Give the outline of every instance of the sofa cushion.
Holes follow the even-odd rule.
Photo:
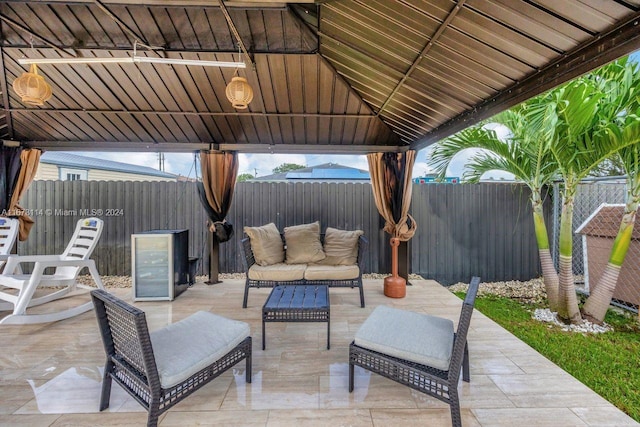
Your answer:
[[[304,278],[307,280],[349,280],[358,278],[360,273],[358,265],[352,265],[346,266],[338,265],[334,266],[330,265],[308,265],[304,273]]]
[[[199,311],[180,321],[167,326],[150,334],[151,341],[162,388],[170,388],[182,382],[194,374],[208,366],[226,354],[248,337],[250,333],[249,325],[244,322],[233,320],[204,311]]]
[[[320,223],[317,221],[313,223],[294,226],[284,228],[284,233],[286,245],[286,264],[303,264],[323,260],[326,256],[323,250],[322,244],[320,240]]]
[[[265,266],[284,262],[285,257],[284,248],[284,244],[281,236],[277,228],[273,222],[259,227],[251,227],[245,226],[244,231],[250,238],[251,249],[255,260],[258,265]]]
[[[306,264],[290,264],[280,263],[268,266],[260,266],[256,264],[249,268],[248,275],[249,279],[254,280],[281,281],[286,281],[303,280]]]
[[[385,306],[378,306],[365,321],[355,335],[355,344],[361,347],[442,370],[448,370],[454,341],[454,326],[452,321],[447,319]]]
[[[324,245],[324,251],[327,257],[319,263],[329,265],[355,265],[357,262],[359,237],[365,233],[361,230],[346,231],[328,227],[325,232]]]

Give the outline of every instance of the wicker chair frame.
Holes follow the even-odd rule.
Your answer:
[[[246,237],[241,240],[240,245],[241,252],[246,274],[246,279],[243,303],[243,308],[247,307],[249,288],[272,288],[279,285],[325,285],[329,287],[352,288],[359,288],[360,300],[361,307],[365,308],[364,294],[362,280],[362,274],[364,266],[364,256],[369,243],[366,237],[360,236],[358,242],[358,249],[357,264],[359,268],[359,274],[357,278],[346,280],[305,280],[305,279],[290,281],[280,281],[258,280],[249,279],[249,270],[256,262],[250,244],[250,238]],[[321,241],[324,242],[325,233],[320,233]],[[284,243],[284,234],[281,233],[281,237]]]
[[[119,384],[139,403],[149,412],[147,426],[157,426],[159,416],[173,406],[244,359],[246,363],[246,382],[251,384],[252,338],[248,337],[224,356],[179,384],[170,388],[162,389],[144,312],[132,306],[103,290],[95,290],[91,292],[107,358],[104,371],[100,408],[101,412],[109,407],[112,380]]]
[[[453,350],[448,370],[444,371],[377,352],[358,346],[353,341],[350,346],[349,361],[349,392],[354,391],[354,367],[359,366],[365,369],[383,376],[406,386],[434,397],[450,405],[452,423],[453,427],[461,427],[461,421],[458,385],[461,368],[463,372],[463,381],[470,382],[469,370],[467,336],[480,279],[479,277],[473,277],[462,307],[457,330],[454,337]]]

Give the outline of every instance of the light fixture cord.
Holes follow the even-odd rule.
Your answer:
[[[242,53],[240,44],[238,44],[238,62],[241,62],[242,60]],[[235,68],[234,77],[239,75],[239,68],[237,67]]]

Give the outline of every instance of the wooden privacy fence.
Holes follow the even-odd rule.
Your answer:
[[[517,279],[524,280],[539,276],[539,264],[527,189],[519,184],[488,184],[472,185],[430,184],[414,185],[411,212],[418,224],[418,231],[410,243],[411,271],[446,284],[469,280],[472,275],[479,275],[488,281]],[[131,234],[154,229],[188,229],[190,242],[189,255],[207,259],[206,218],[193,183],[183,182],[75,181],[35,181],[21,202],[26,210],[36,221],[28,241],[20,242],[18,252],[22,254],[50,254],[61,253],[79,218],[97,215],[105,221],[104,233],[93,255],[102,275],[129,275],[131,271]],[[328,226],[343,229],[362,229],[371,243],[365,261],[365,272],[389,273],[390,269],[389,236],[382,231],[383,223],[375,207],[369,183],[237,183],[233,203],[228,218],[235,228],[234,238],[220,246],[220,267],[222,272],[240,272],[244,270],[238,247],[244,225],[254,226],[274,222],[281,231],[286,226],[319,221],[323,230]],[[204,260],[199,267],[199,274],[206,274],[207,266]]]

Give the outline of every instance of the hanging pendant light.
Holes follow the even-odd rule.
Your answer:
[[[253,98],[253,90],[244,77],[234,76],[231,81],[227,86],[225,91],[227,99],[231,102],[232,106],[237,109],[246,109]]]
[[[13,88],[17,95],[21,97],[22,102],[29,105],[40,106],[44,105],[45,102],[51,98],[52,94],[51,86],[46,82],[42,76],[38,75],[37,71],[37,67],[35,64],[31,64],[30,71],[24,73],[13,82]]]

